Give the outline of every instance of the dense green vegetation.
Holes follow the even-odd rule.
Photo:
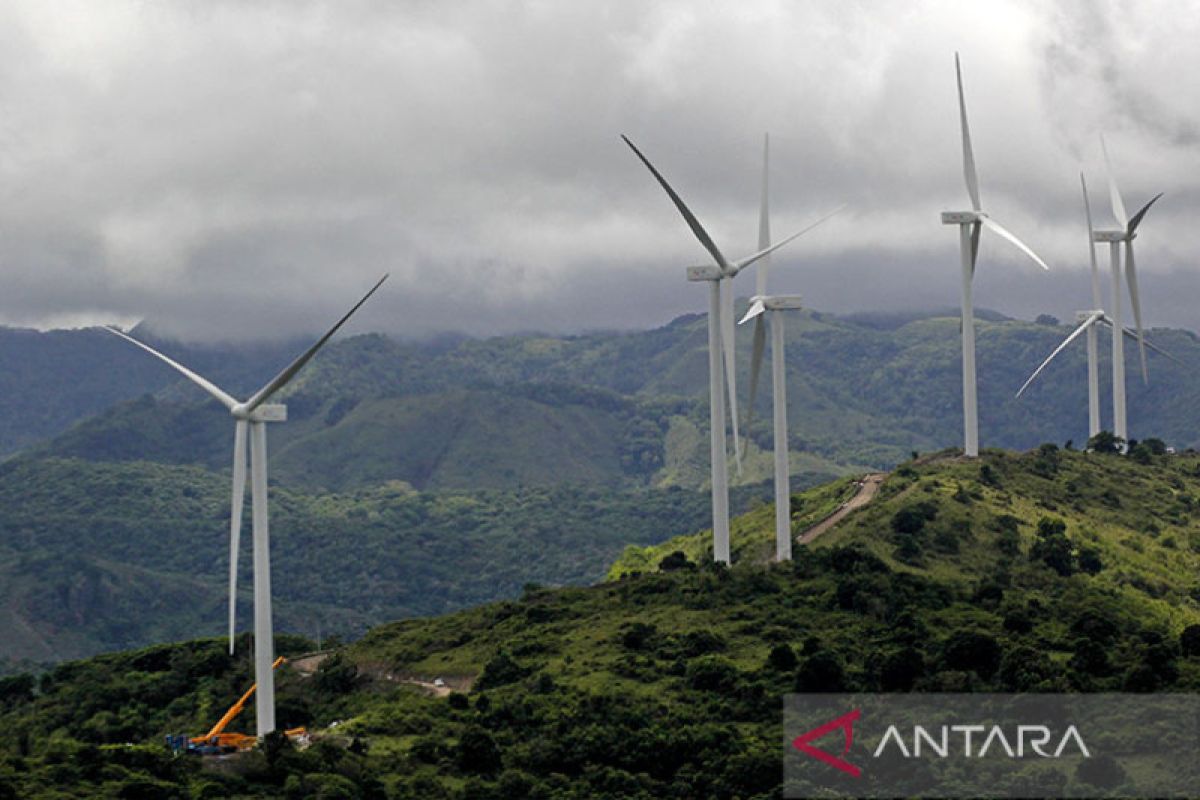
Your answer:
[[[309,493],[274,486],[271,497],[274,591],[278,629],[311,635],[358,636],[370,625],[403,617],[435,614],[518,594],[526,583],[579,584],[597,581],[627,542],[647,543],[703,527],[710,511],[707,494],[679,488],[612,490],[574,485],[509,490],[418,492],[399,482],[343,493]],[[76,460],[20,458],[0,467],[0,663],[43,663],[167,640],[219,634],[224,628],[228,558],[229,477],[198,468],[135,462],[103,464]],[[243,623],[248,625],[251,587],[248,540],[241,555]],[[734,496],[739,508],[766,487],[745,487]],[[814,484],[825,476],[800,476]]]
[[[341,490],[401,479],[419,489],[502,488],[565,482],[701,487],[706,479],[706,341],[703,316],[686,316],[656,330],[558,337],[520,336],[404,342],[373,334],[335,341],[286,389],[290,423],[273,428],[276,476],[285,483]],[[891,467],[916,451],[936,450],[959,440],[958,320],[930,315],[839,317],[803,311],[788,326],[790,449],[803,468],[829,473],[858,466]],[[170,370],[119,341],[85,331],[53,334],[0,335],[0,454],[45,438],[121,400],[127,401],[44,446],[47,454],[98,460],[149,460],[226,469],[230,436],[225,413],[191,389],[181,389]],[[1013,393],[1068,329],[981,314],[978,333],[981,435],[985,444],[1022,449],[1046,440],[1083,442],[1086,429],[1085,365],[1082,347],[1067,350],[1021,401]],[[1200,344],[1188,331],[1154,330],[1149,336],[1183,360],[1183,366],[1151,355],[1151,386],[1129,378],[1130,429],[1136,437],[1151,431],[1179,449],[1198,443],[1189,402],[1200,390],[1200,373],[1186,366],[1200,362]],[[193,348],[167,343],[162,346],[236,392],[257,387],[299,346]],[[768,393],[763,392],[743,481],[756,484],[770,476]],[[749,330],[739,333],[743,387],[749,372]],[[1129,376],[1137,375],[1135,348],[1129,348]],[[1102,348],[1102,380],[1108,380],[1107,349]]]
[[[0,683],[0,780],[13,797],[710,798],[765,798],[779,796],[781,695],[793,691],[1200,691],[1200,456],[1083,454],[1047,446],[1022,455],[992,451],[976,462],[941,456],[905,463],[888,478],[876,499],[785,565],[765,562],[760,544],[771,537],[768,508],[738,521],[732,569],[669,555],[662,567],[589,588],[527,589],[521,597],[438,617],[383,624],[327,660],[310,676],[289,668],[281,676],[280,723],[310,725],[319,743],[301,752],[273,739],[259,752],[221,764],[169,756],[158,743],[165,732],[202,731],[247,682],[244,647],[230,660],[218,640],[160,647],[60,666],[39,678],[16,676]],[[845,484],[800,494],[794,502],[798,525],[840,496]],[[437,676],[467,691],[434,698],[405,680]],[[283,641],[281,650],[302,650],[305,642]]]
[[[0,458],[52,437],[79,420],[102,411],[119,402],[165,389],[176,382],[176,375],[151,358],[98,329],[42,332],[0,326]],[[223,346],[182,346],[176,343],[158,341],[141,330],[139,334],[234,391],[251,391],[284,365],[302,346],[295,342]]]

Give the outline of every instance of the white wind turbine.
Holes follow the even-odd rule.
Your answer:
[[[230,552],[230,589],[229,622],[230,652],[233,653],[236,609],[237,564],[246,477],[246,453],[248,432],[250,449],[253,535],[254,625],[257,736],[261,737],[275,729],[273,626],[271,604],[267,477],[266,423],[286,421],[286,406],[279,404],[268,404],[267,400],[286,385],[292,378],[388,278],[386,274],[357,303],[313,345],[246,401],[240,402],[208,380],[147,345],[112,327],[104,329],[134,344],[172,367],[224,405],[235,419]]]
[[[1101,431],[1101,416],[1099,404],[1098,351],[1097,325],[1103,325],[1111,328],[1115,334],[1117,328],[1104,310],[1102,304],[1099,271],[1095,254],[1095,232],[1090,211],[1090,204],[1085,177],[1081,171],[1080,176],[1088,234],[1088,246],[1091,275],[1092,309],[1077,312],[1076,320],[1079,324],[1038,367],[1016,393],[1016,398],[1020,397],[1055,358],[1082,334],[1086,332],[1088,380],[1089,426],[1089,440]],[[1173,360],[1179,361],[1170,354],[1143,338],[1142,342],[1145,346]],[[1137,337],[1126,328],[1122,328],[1123,335]]]
[[[963,149],[964,176],[972,205],[972,211],[942,212],[941,217],[943,224],[960,226],[961,271],[962,275],[962,348],[964,439],[964,456],[978,457],[977,391],[975,363],[975,336],[973,312],[972,287],[981,230],[983,226],[1010,242],[1042,268],[1048,270],[1048,266],[1036,253],[982,210],[977,176],[966,111],[959,57],[956,52],[955,60]]]
[[[797,295],[767,295],[767,280],[770,258],[765,256],[756,271],[756,293],[739,325],[755,319],[749,397],[746,418],[747,431],[752,417],[766,341],[765,319],[769,311],[771,334],[773,402],[773,436],[776,554],[777,561],[792,560],[790,505],[790,486],[784,336],[784,310],[801,308],[801,297]],[[769,201],[769,138],[764,134],[763,166],[758,245],[761,251],[770,248]]]
[[[741,259],[730,261],[721,252],[695,216],[661,174],[628,138],[622,135],[623,139],[652,174],[670,198],[696,237],[714,260],[715,266],[688,267],[687,272],[688,281],[710,282],[710,306],[708,320],[708,333],[710,388],[710,440],[714,555],[716,562],[730,563],[728,488],[725,435],[725,402],[726,386],[730,397],[735,396],[733,363],[732,298],[722,303],[722,284],[728,284],[725,292],[732,293],[731,280],[741,271],[808,231],[820,221],[797,232],[779,242]],[[736,438],[736,411],[733,418]],[[723,376],[722,357],[723,352],[725,365]]]
[[[1121,242],[1125,245],[1125,271],[1135,323],[1143,382],[1149,382],[1146,360],[1146,344],[1144,336],[1133,245],[1138,226],[1150,208],[1163,194],[1156,195],[1131,218],[1127,217],[1126,210],[1114,177],[1103,136],[1100,136],[1107,174],[1113,215],[1120,228],[1115,230],[1097,230],[1092,232],[1093,242],[1107,242],[1110,247],[1110,259],[1112,271],[1112,355],[1114,435],[1123,440],[1128,440],[1126,413],[1124,346],[1125,329],[1122,318],[1121,289]]]

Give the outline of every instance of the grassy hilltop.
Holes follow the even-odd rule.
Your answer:
[[[875,500],[785,564],[768,563],[772,516],[767,506],[740,518],[734,528],[735,565],[727,569],[671,554],[702,551],[703,533],[651,550],[627,551],[616,566],[626,577],[587,588],[527,589],[522,597],[437,617],[385,624],[324,660],[312,675],[287,667],[280,675],[280,724],[308,724],[325,738],[303,753],[273,745],[221,768],[167,757],[157,743],[165,732],[203,730],[249,681],[245,642],[233,660],[216,640],[170,645],[61,665],[39,679],[18,676],[0,681],[0,782],[13,796],[479,798],[765,798],[778,796],[781,694],[795,690],[972,691],[1197,691],[1200,683],[1200,456],[1125,457],[1044,449],[1028,453],[986,452],[978,462],[939,456],[903,465],[888,477]],[[847,484],[840,482],[794,496],[797,529],[841,502]],[[461,691],[437,698],[412,682],[442,677]],[[280,642],[293,653],[311,645],[294,639]],[[252,711],[238,725],[252,730]]]

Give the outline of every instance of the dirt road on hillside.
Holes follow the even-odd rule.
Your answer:
[[[860,482],[857,492],[834,512],[802,533],[798,538],[799,544],[807,544],[832,528],[852,511],[869,503],[874,497],[886,476],[885,472],[866,475]]]

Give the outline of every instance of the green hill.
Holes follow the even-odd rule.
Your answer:
[[[650,543],[703,526],[710,510],[708,494],[680,488],[612,490],[578,485],[498,490],[416,492],[407,484],[393,482],[344,493],[310,492],[272,486],[271,521],[277,626],[281,631],[354,637],[379,622],[417,615],[431,615],[518,594],[526,583],[579,584],[597,581],[627,542]],[[0,465],[0,664],[45,663],[168,640],[220,634],[226,627],[229,477],[194,467],[135,462],[93,463],[79,460],[19,458]],[[243,626],[250,620],[249,543],[245,539],[240,565]],[[758,487],[737,492],[734,507],[744,507]],[[829,476],[815,474],[797,477],[810,485]]]
[[[781,694],[793,691],[1200,691],[1199,525],[1200,457],[1139,454],[1137,458],[1042,449],[1024,454],[989,451],[977,463],[941,456],[904,464],[889,476],[875,499],[785,565],[763,560],[771,519],[766,507],[738,520],[732,569],[669,558],[671,569],[641,572],[588,588],[528,589],[522,597],[428,619],[412,619],[381,626],[312,669],[286,668],[280,675],[279,723],[309,725],[318,743],[302,752],[277,743],[225,764],[169,758],[158,743],[163,733],[204,730],[248,682],[245,648],[232,660],[217,640],[163,646],[58,666],[38,679],[16,676],[0,682],[0,784],[13,796],[556,798],[777,798],[780,781]],[[845,484],[796,495],[797,525],[841,497]],[[466,692],[436,698],[408,681],[439,676]],[[284,639],[279,649],[295,654],[308,643]],[[252,730],[251,711],[238,726]]]
[[[312,489],[347,490],[399,479],[420,489],[501,488],[568,483],[701,488],[707,479],[707,366],[704,316],[686,316],[656,330],[558,337],[526,336],[405,342],[374,334],[334,341],[285,391],[290,421],[272,428],[275,476],[279,481]],[[802,311],[788,323],[789,445],[798,468],[835,474],[867,467],[890,468],[911,455],[950,446],[961,439],[958,320],[949,316],[847,317]],[[58,336],[81,350],[61,365],[45,355],[48,342],[37,339],[24,350],[0,335],[0,366],[12,362],[27,390],[0,373],[0,454],[22,445],[43,454],[100,461],[141,460],[227,469],[230,435],[225,412],[143,354],[91,330]],[[1048,441],[1087,438],[1084,349],[1072,347],[1019,402],[1012,394],[1069,328],[992,317],[979,323],[978,349],[981,438],[986,445],[1023,449]],[[1136,348],[1128,348],[1130,429],[1134,438],[1157,436],[1180,449],[1198,444],[1189,400],[1200,392],[1200,344],[1190,332],[1154,329],[1149,335],[1183,361],[1182,366],[1152,354],[1149,387],[1136,380]],[[159,343],[235,391],[256,386],[293,352],[283,344],[244,353],[233,347],[195,348]],[[755,484],[770,476],[769,392],[765,390],[747,438],[752,446],[742,482]],[[749,369],[750,331],[738,332],[742,401]],[[41,418],[31,418],[35,411],[94,394],[98,400]],[[1107,348],[1101,348],[1101,379],[1108,380]]]
[[[117,404],[146,394],[167,390],[178,377],[151,358],[98,329],[39,331],[0,327],[0,458],[50,439],[77,422]],[[137,334],[234,391],[252,391],[306,345],[295,342],[255,343],[236,346],[187,346],[160,340],[140,329]]]

